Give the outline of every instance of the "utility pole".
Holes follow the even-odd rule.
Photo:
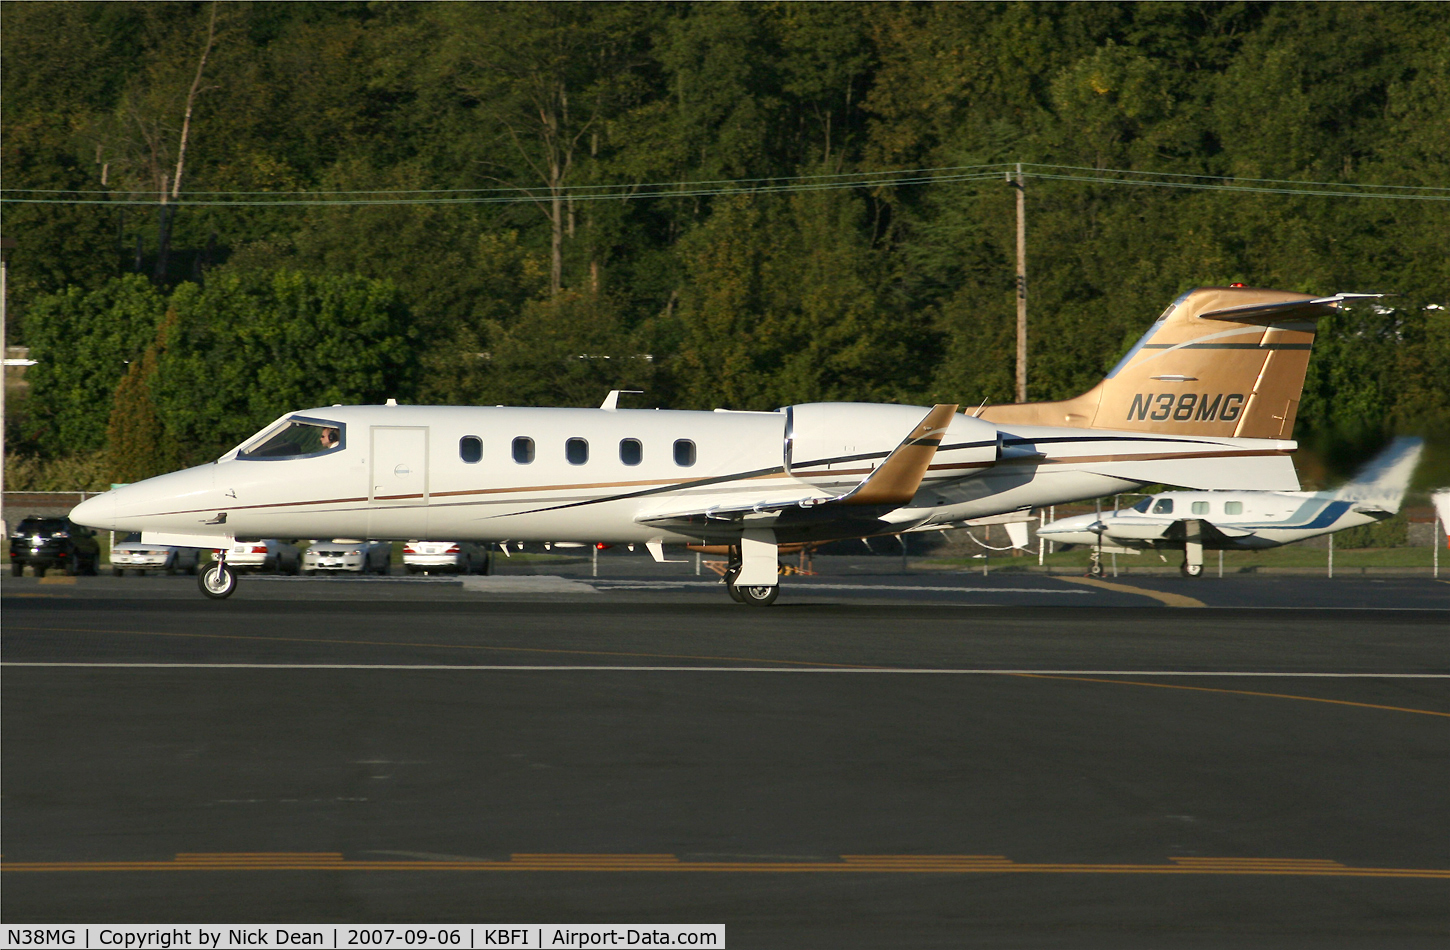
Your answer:
[[[1016,242],[1017,264],[1016,280],[1017,314],[1016,337],[1016,403],[1027,402],[1027,292],[1025,214],[1025,180],[1022,170],[1022,166],[1019,162],[1016,166],[1016,181],[1012,184],[1016,191],[1016,217],[1017,221]]]

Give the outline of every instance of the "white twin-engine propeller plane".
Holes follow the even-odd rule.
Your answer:
[[[1200,489],[1297,490],[1289,441],[1317,319],[1348,299],[1233,287],[1196,289],[1176,300],[1103,381],[1082,396],[1059,402],[990,406],[962,415],[954,404],[925,407],[852,403],[803,403],[773,412],[618,410],[613,393],[600,409],[400,406],[338,406],[291,412],[215,462],[121,487],[81,503],[70,517],[94,528],[142,532],[145,542],[227,550],[236,539],[284,537],[643,543],[660,559],[664,542],[729,544],[728,592],[739,602],[769,605],[778,595],[777,545],[899,533],[1166,483]],[[202,592],[218,599],[235,590],[235,574],[221,559],[199,574]]]

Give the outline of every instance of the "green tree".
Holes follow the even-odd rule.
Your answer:
[[[37,363],[27,372],[30,388],[21,437],[43,455],[55,456],[103,449],[114,390],[127,371],[127,364],[141,359],[166,308],[165,300],[146,279],[136,274],[113,279],[89,294],[78,287],[36,298],[24,316],[25,338]]]
[[[416,338],[411,317],[394,284],[353,276],[315,276],[289,271],[241,271],[221,269],[208,279],[205,289],[185,283],[170,298],[178,320],[150,382],[151,395],[167,439],[182,450],[182,462],[195,464],[226,451],[284,412],[331,404],[382,403],[386,398],[411,399],[416,389]]]

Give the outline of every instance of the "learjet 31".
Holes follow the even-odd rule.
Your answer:
[[[334,406],[291,412],[212,463],[141,481],[86,500],[72,512],[72,520],[97,528],[141,532],[147,542],[226,550],[238,538],[285,537],[644,543],[659,557],[665,542],[725,543],[734,551],[724,582],[736,601],[769,605],[778,595],[778,544],[897,534],[1165,483],[1197,489],[1298,490],[1290,440],[1317,318],[1332,313],[1353,294],[1324,296],[1237,287],[1198,288],[1179,297],[1097,386],[1066,401],[986,406],[965,414],[949,403],[928,407],[856,403],[802,403],[771,412],[618,410],[614,393],[600,408]],[[227,597],[236,587],[235,573],[220,559],[199,574],[202,592]]]

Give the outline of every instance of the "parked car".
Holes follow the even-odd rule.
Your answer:
[[[99,545],[93,530],[73,523],[68,519],[32,516],[23,519],[12,532],[9,541],[9,550],[12,576],[21,576],[26,565],[31,565],[36,577],[42,577],[50,568],[61,568],[68,574],[95,574],[99,560]]]
[[[304,573],[311,576],[321,572],[390,573],[392,547],[391,542],[381,541],[363,541],[343,539],[313,541],[302,555],[302,566]]]
[[[199,564],[200,549],[175,547],[166,545],[142,543],[141,533],[131,533],[112,546],[110,560],[113,576],[123,576],[127,570],[133,570],[139,576],[150,570],[173,574],[179,572],[195,575]]]
[[[461,574],[489,574],[489,551],[481,545],[471,542],[433,541],[409,541],[404,544],[402,560],[408,573],[429,572],[449,572]]]
[[[293,544],[276,539],[235,542],[230,548],[226,556],[227,565],[238,571],[290,574],[295,575],[300,573],[302,560],[301,550]]]

